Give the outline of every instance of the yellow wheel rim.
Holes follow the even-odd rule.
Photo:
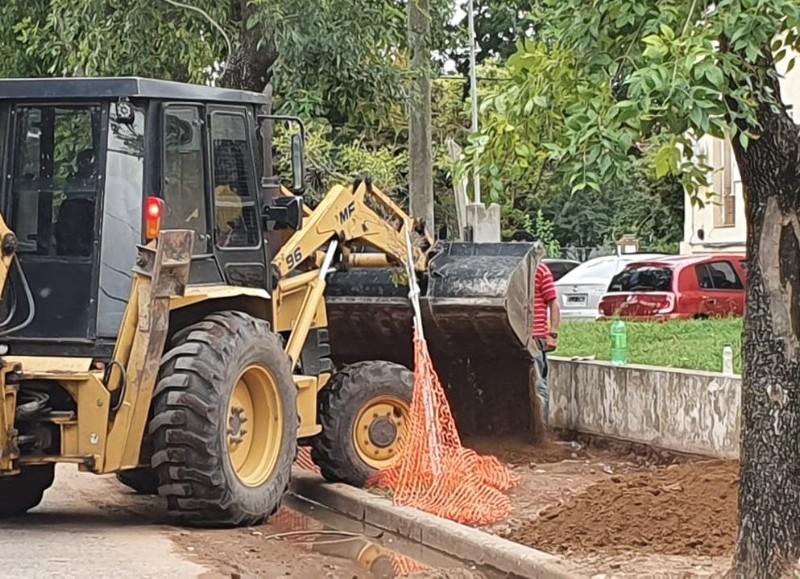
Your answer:
[[[408,421],[409,411],[409,404],[398,397],[386,395],[371,400],[359,413],[356,420],[353,433],[356,451],[361,460],[374,469],[381,470],[392,466],[398,457],[398,446],[401,434],[405,428]]]
[[[263,484],[272,473],[280,455],[284,419],[278,387],[271,373],[261,366],[250,366],[239,376],[232,392],[226,422],[228,451],[232,466],[237,476],[243,484],[252,487],[257,487]]]

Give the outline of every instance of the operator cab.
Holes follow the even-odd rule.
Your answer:
[[[46,354],[52,346],[62,355],[101,357],[110,354],[128,299],[137,244],[145,243],[161,229],[192,229],[195,234],[190,284],[222,284],[270,289],[269,261],[274,253],[273,228],[298,227],[299,198],[282,198],[272,168],[272,123],[270,98],[264,94],[138,78],[0,79],[0,155],[5,167],[0,190],[0,202],[6,221],[18,238],[18,268],[12,269],[0,307],[0,338],[14,355]],[[295,186],[301,186],[302,131],[292,139]],[[276,222],[276,215],[290,219]]]

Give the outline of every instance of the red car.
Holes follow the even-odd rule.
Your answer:
[[[598,306],[600,319],[608,319],[618,315],[623,318],[638,320],[664,320],[738,316],[744,316],[746,275],[745,256],[741,254],[713,254],[709,255],[672,256],[631,263],[612,279]]]

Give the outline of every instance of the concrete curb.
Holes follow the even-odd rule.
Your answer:
[[[344,515],[440,551],[455,558],[481,566],[491,567],[501,572],[526,579],[540,578],[569,579],[588,576],[574,569],[559,557],[518,544],[483,531],[450,521],[412,508],[395,506],[388,500],[348,485],[326,483],[321,477],[295,468],[290,489],[294,494],[327,507]]]

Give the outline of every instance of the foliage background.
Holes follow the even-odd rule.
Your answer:
[[[407,200],[408,157],[406,104],[409,86],[406,2],[399,0],[193,0],[190,5],[207,13],[225,31],[225,37],[200,13],[174,0],[7,0],[0,5],[0,76],[136,75],[203,83],[221,72],[218,62],[228,59],[230,69],[218,82],[258,90],[270,78],[277,112],[302,116],[308,127],[309,203],[319,199],[331,185],[366,174],[402,204]],[[521,229],[545,239],[553,257],[577,246],[608,252],[623,233],[638,234],[645,249],[676,250],[682,231],[683,191],[677,179],[655,179],[651,158],[605,181],[600,191],[587,188],[574,191],[565,186],[543,143],[563,118],[532,101],[523,107],[528,122],[511,127],[507,114],[522,90],[514,80],[527,71],[519,40],[533,38],[539,29],[534,12],[537,3],[527,0],[477,0],[476,9],[482,126],[512,138],[489,146],[487,136],[470,137],[467,34],[466,18],[451,0],[432,0],[432,61],[436,221],[454,230],[456,223],[452,181],[464,168],[455,166],[444,144],[449,137],[464,147],[471,141],[479,152],[485,200],[501,204],[504,236]],[[567,78],[552,85],[548,98],[574,101]],[[288,173],[286,158],[278,158],[278,169]],[[271,66],[269,75],[254,70]]]

